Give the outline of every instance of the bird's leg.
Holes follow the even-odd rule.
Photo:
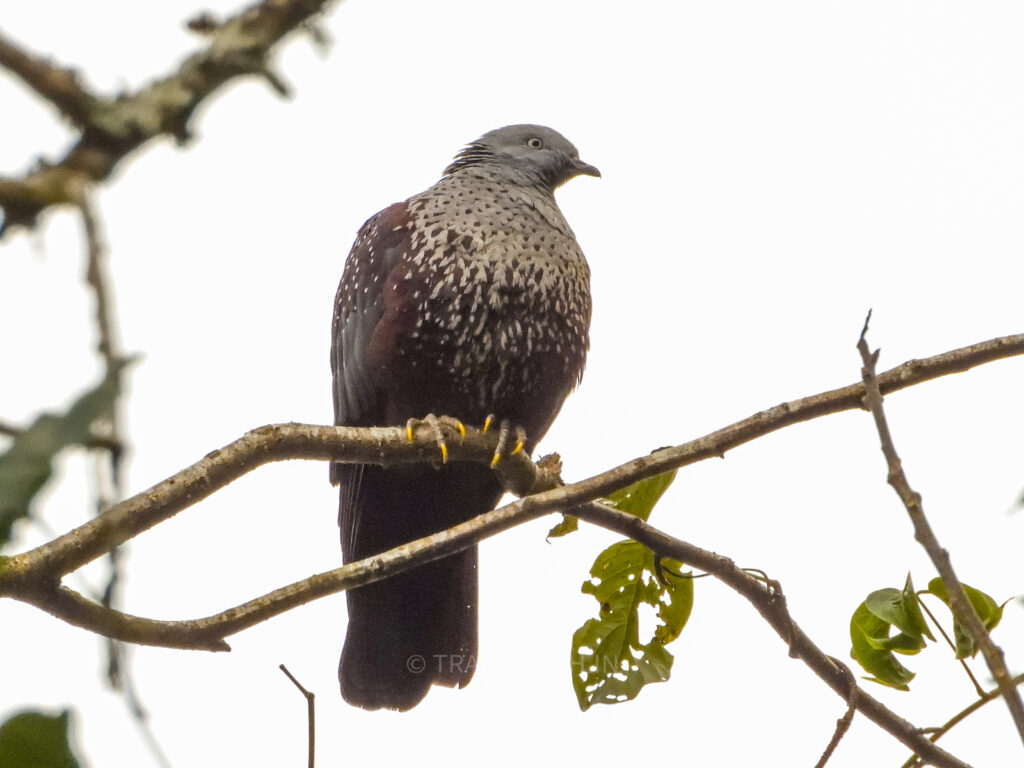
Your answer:
[[[492,468],[497,466],[504,457],[515,455],[523,450],[526,442],[526,434],[524,428],[518,425],[513,426],[509,420],[502,419],[499,426],[499,435],[497,444],[491,464]],[[493,416],[487,416],[482,432],[486,433],[493,420]],[[508,449],[513,432],[516,441],[510,452]]]
[[[460,436],[460,441],[466,437],[466,429],[463,423],[454,417],[444,416],[439,417],[431,413],[422,419],[410,418],[406,424],[406,434],[409,442],[415,442],[415,429],[422,424],[430,428],[441,453],[442,463],[447,463],[448,457],[448,451],[444,428],[448,428]]]

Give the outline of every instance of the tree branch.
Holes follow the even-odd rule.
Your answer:
[[[1022,741],[1024,741],[1024,702],[1006,667],[1003,652],[992,640],[981,619],[970,603],[954,570],[949,553],[940,544],[924,512],[920,494],[913,490],[909,483],[894,445],[884,411],[882,395],[875,373],[879,350],[870,353],[866,339],[870,316],[869,312],[857,345],[863,362],[862,376],[866,390],[863,406],[871,412],[880,438],[882,452],[888,465],[888,481],[902,502],[912,522],[916,539],[926,551],[946,586],[951,610],[956,617],[968,630],[976,645],[980,649],[997,685],[1005,699]]]
[[[229,81],[243,75],[257,75],[279,85],[282,81],[272,73],[268,60],[273,45],[323,9],[331,0],[264,0],[241,11],[210,31],[208,47],[188,57],[175,72],[137,91],[114,98],[98,98],[85,92],[72,75],[22,51],[12,42],[0,36],[0,63],[53,103],[81,127],[81,134],[56,164],[42,163],[19,178],[0,178],[0,206],[4,211],[0,237],[13,226],[34,227],[39,214],[51,205],[77,204],[77,191],[82,185],[105,181],[124,158],[159,136],[170,135],[182,143],[190,139],[189,122],[198,105]]]
[[[551,512],[567,511],[638,540],[660,554],[712,573],[751,601],[791,648],[791,653],[805,662],[848,702],[852,695],[846,675],[791,621],[779,589],[765,590],[762,584],[722,557],[677,540],[593,500],[640,479],[709,458],[778,429],[827,414],[860,407],[867,388],[861,383],[776,406],[689,443],[655,452],[570,486],[558,487],[557,471],[536,465],[522,454],[506,459],[503,468],[507,481],[529,496],[456,527],[371,558],[293,584],[212,617],[182,622],[153,621],[107,610],[59,584],[61,577],[208,495],[263,463],[296,458],[388,464],[439,459],[434,431],[421,428],[410,442],[403,428],[355,428],[284,424],[259,428],[146,491],[116,505],[86,524],[36,549],[0,561],[0,594],[31,603],[71,623],[128,641],[168,646],[227,650],[224,637],[313,599],[374,581],[454,553],[503,530]],[[922,360],[912,360],[877,377],[879,391],[891,392],[993,360],[1024,353],[1024,335],[995,339]],[[911,726],[858,689],[857,709],[937,765],[964,765],[927,741]],[[466,439],[450,447],[451,460],[491,462],[497,437],[469,429]]]
[[[565,510],[585,520],[641,542],[659,555],[708,572],[744,596],[788,644],[791,655],[802,660],[847,702],[853,703],[860,712],[933,764],[950,768],[967,768],[965,764],[933,744],[912,724],[895,714],[853,683],[849,673],[823,653],[798,626],[788,612],[780,586],[775,582],[763,583],[735,565],[730,559],[669,536],[632,515],[593,501],[576,507],[565,502],[550,509],[531,503],[537,496],[520,500],[452,528],[355,563],[298,582],[211,617],[196,620],[167,622],[144,619],[103,608],[63,586],[39,584],[12,595],[75,625],[133,642],[203,650],[230,650],[223,638],[299,605],[330,594],[368,584],[459,551],[490,536],[553,511]],[[549,492],[553,495],[569,496],[567,487]]]
[[[987,692],[983,692],[980,697],[948,720],[941,726],[933,731],[929,730],[929,740],[935,742],[972,714],[988,703],[1001,697],[1003,692],[997,687]],[[913,768],[920,764],[919,757],[915,752],[900,768]],[[1024,683],[1024,673],[1014,677],[1012,681],[1015,686],[1019,686]]]
[[[281,424],[258,428],[149,489],[119,503],[87,523],[46,544],[0,562],[0,596],[16,593],[18,582],[55,579],[74,570],[204,498],[262,464],[289,459],[325,460],[388,465],[407,462],[437,461],[437,446],[431,430],[419,430],[416,441],[409,442],[402,427],[363,428]],[[508,457],[500,466],[508,487],[519,495],[530,495],[529,503],[543,509],[539,514],[597,499],[635,481],[713,457],[722,457],[728,450],[782,428],[828,414],[862,407],[865,388],[862,382],[776,406],[693,441],[653,452],[566,488],[547,490],[558,484],[557,472],[536,467],[523,453]],[[877,377],[880,392],[888,393],[998,359],[1024,354],[1024,334],[997,338],[921,360],[911,360]],[[491,462],[497,437],[470,429],[465,440],[451,446],[451,460]]]
[[[933,744],[911,723],[902,718],[855,685],[849,672],[818,648],[790,616],[780,585],[770,580],[768,585],[736,566],[730,559],[669,536],[640,519],[621,512],[605,504],[590,503],[569,511],[586,521],[615,531],[646,546],[658,555],[676,560],[709,573],[746,598],[789,647],[790,655],[801,660],[845,701],[904,744],[914,743],[913,750],[933,765],[966,768],[966,764],[945,751],[932,751]],[[921,753],[921,747],[930,751]]]
[[[0,65],[14,74],[44,99],[50,102],[67,118],[76,124],[83,127],[87,125],[89,115],[95,101],[94,97],[79,83],[77,73],[72,70],[60,68],[43,58],[35,56],[23,50],[0,33]]]

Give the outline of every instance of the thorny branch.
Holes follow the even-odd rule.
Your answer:
[[[869,349],[866,338],[870,316],[869,312],[857,345],[863,362],[862,376],[865,387],[864,408],[871,412],[879,435],[882,451],[888,466],[888,480],[905,507],[914,528],[915,538],[926,551],[946,586],[951,610],[956,617],[968,630],[976,645],[980,649],[998,687],[1004,697],[1020,736],[1024,741],[1024,702],[1006,667],[1002,650],[994,644],[982,621],[970,603],[954,570],[948,551],[941,546],[924,512],[921,496],[910,485],[894,445],[883,407],[882,393],[875,372],[879,350],[872,353]]]
[[[208,30],[207,47],[187,58],[174,72],[137,91],[106,99],[86,91],[74,73],[26,52],[5,36],[0,36],[0,65],[11,71],[77,125],[81,132],[57,163],[41,162],[19,178],[0,177],[0,207],[4,212],[0,236],[15,226],[34,227],[39,214],[52,205],[78,205],[80,188],[106,180],[122,160],[157,137],[170,136],[184,144],[190,137],[189,123],[197,107],[229,81],[239,76],[254,75],[261,77],[279,92],[285,89],[281,78],[273,72],[269,60],[272,48],[283,37],[302,26],[329,4],[330,0],[262,0]]]

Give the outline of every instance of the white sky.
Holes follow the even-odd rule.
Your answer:
[[[686,441],[764,408],[858,379],[856,339],[868,307],[883,367],[1022,329],[1024,187],[1024,8],[1013,2],[546,2],[348,1],[324,21],[335,43],[325,57],[302,37],[280,48],[277,67],[296,92],[284,102],[258,81],[239,83],[203,107],[186,150],[165,141],[129,161],[98,197],[109,243],[125,349],[146,355],[131,373],[129,492],[138,492],[257,425],[281,421],[330,423],[329,327],[332,298],[351,239],[368,215],[431,184],[462,144],[503,123],[540,122],[564,132],[605,178],[572,181],[558,197],[594,269],[592,351],[585,379],[540,448],[562,453],[567,480],[579,479],[654,448]],[[547,518],[482,545],[480,656],[476,678],[464,691],[436,690],[410,714],[367,713],[345,706],[337,693],[336,665],[344,631],[344,597],[327,598],[233,637],[231,655],[139,648],[132,655],[134,673],[157,734],[175,766],[305,764],[305,706],[276,666],[283,661],[317,697],[318,765],[520,763],[537,757],[615,764],[671,757],[689,765],[814,765],[844,707],[840,700],[797,661],[745,601],[710,580],[699,581],[691,623],[677,643],[673,679],[625,705],[578,712],[567,665],[571,634],[597,607],[579,588],[595,555],[617,537],[593,529],[547,545]],[[848,658],[848,616],[870,590],[934,576],[890,488],[869,416],[850,412],[789,429],[682,472],[652,520],[658,527],[780,579],[796,619],[827,653]],[[127,559],[126,610],[165,620],[203,616],[340,563],[334,490],[321,463],[292,463],[264,468],[135,541]],[[1023,361],[1013,359],[889,397],[888,412],[905,467],[963,579],[1004,600],[1019,592],[1023,517],[1007,514],[1024,483]],[[0,243],[0,418],[25,423],[41,409],[59,409],[98,376],[78,220],[57,212],[34,234]],[[1,604],[0,715],[20,705],[75,706],[79,740],[93,767],[152,765],[117,696],[102,689],[101,641],[27,606]],[[236,1],[139,3],[38,0],[6,9],[3,32],[81,69],[102,92],[142,85],[201,44],[180,23],[198,9],[232,12]],[[54,159],[68,139],[51,112],[8,77],[0,77],[0,173],[19,173],[40,154]],[[972,700],[972,689],[944,648],[935,646],[904,662],[919,674],[909,695],[867,684],[869,691],[920,726],[936,725]],[[1021,747],[1002,705],[993,703],[941,742],[976,765],[1008,765]],[[69,457],[40,512],[52,529],[64,531],[88,515],[88,464]],[[905,749],[859,715],[831,766],[899,765]],[[1014,603],[996,635],[1015,673],[1023,669],[1024,616]],[[24,547],[44,540],[39,528],[19,528]]]

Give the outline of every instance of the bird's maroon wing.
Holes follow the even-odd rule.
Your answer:
[[[372,426],[385,424],[385,409],[381,393],[375,383],[369,359],[369,347],[384,310],[384,287],[391,272],[408,250],[408,213],[405,203],[397,203],[372,216],[361,228],[349,254],[335,298],[332,326],[331,364],[333,377],[333,395],[336,425],[357,426]],[[349,561],[359,522],[359,497],[364,465],[333,463],[330,469],[331,482],[342,486],[339,515],[345,559]]]

